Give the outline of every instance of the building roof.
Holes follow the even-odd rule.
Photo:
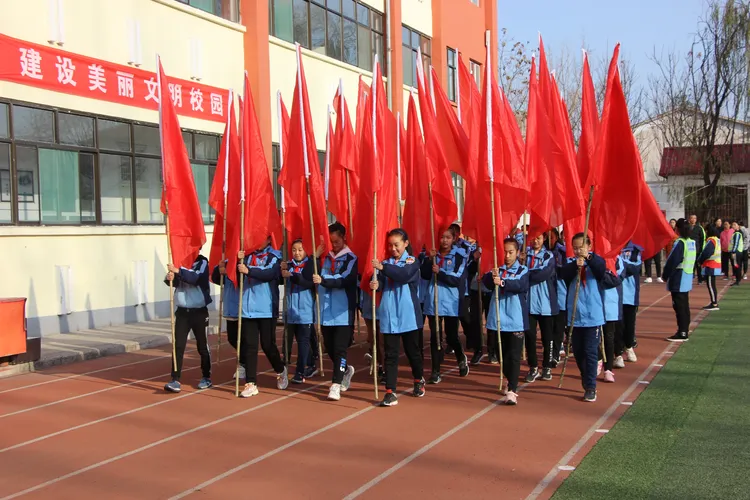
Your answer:
[[[659,174],[662,177],[685,175],[702,175],[701,148],[693,147],[668,147],[663,150]],[[716,145],[713,154],[719,158],[728,158],[729,166],[723,169],[723,173],[750,173],[750,144],[735,144],[733,145]]]

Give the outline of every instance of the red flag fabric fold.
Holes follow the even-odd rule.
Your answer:
[[[330,166],[328,192],[328,209],[336,218],[340,222],[348,228],[349,241],[354,239],[354,228],[350,227],[356,208],[356,195],[359,189],[358,154],[358,146],[346,101],[343,95],[343,89],[341,84],[333,100],[337,116],[336,126],[330,139],[330,143],[333,154]],[[347,174],[349,178],[349,184],[347,190]],[[350,199],[352,207],[348,206]]]

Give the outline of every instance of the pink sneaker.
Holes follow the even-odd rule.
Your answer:
[[[598,362],[597,371],[597,376],[601,375],[603,368],[603,362],[601,361]]]
[[[503,402],[507,405],[517,405],[517,395],[514,391],[509,391],[505,397]]]
[[[615,382],[615,378],[613,372],[608,370],[604,372],[604,381],[609,383],[613,383]]]

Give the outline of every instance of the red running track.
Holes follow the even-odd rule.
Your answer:
[[[569,363],[563,389],[557,389],[560,368],[552,382],[537,381],[521,388],[518,407],[498,406],[498,366],[486,364],[473,368],[468,378],[459,378],[454,368],[439,386],[429,386],[423,400],[401,395],[397,408],[377,408],[362,345],[350,349],[350,361],[358,370],[350,389],[338,403],[325,401],[330,380],[318,377],[301,386],[290,385],[286,391],[275,390],[275,377],[264,357],[260,356],[259,396],[249,399],[234,398],[234,360],[231,347],[222,347],[223,361],[214,365],[213,379],[217,387],[200,393],[193,388],[200,377],[196,351],[187,352],[182,394],[163,393],[170,366],[169,347],[118,355],[0,381],[0,492],[5,498],[106,499],[225,498],[446,498],[548,498],[568,473],[559,467],[574,467],[607,429],[612,426],[635,399],[677,346],[664,340],[676,327],[671,301],[662,284],[642,286],[642,305],[638,319],[638,361],[616,371],[616,384],[599,384],[598,402],[591,404],[581,402],[580,378],[573,360]],[[695,316],[708,299],[706,290],[700,286],[690,295]],[[401,388],[409,390],[410,372],[403,357],[400,372]]]

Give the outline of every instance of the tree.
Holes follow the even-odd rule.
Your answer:
[[[655,144],[661,148],[688,148],[681,151],[684,168],[683,175],[690,175],[698,164],[702,187],[696,191],[702,193],[684,195],[684,187],[672,182],[669,195],[673,200],[686,198],[686,205],[693,205],[702,221],[714,216],[714,207],[719,192],[717,188],[723,175],[731,173],[732,158],[737,149],[736,145],[748,139],[746,121],[748,116],[750,60],[750,3],[746,0],[710,0],[702,17],[699,21],[690,49],[684,57],[674,51],[659,55],[654,51],[653,59],[659,68],[658,74],[649,81],[649,123],[654,129]]]
[[[498,80],[517,118],[521,130],[525,130],[528,99],[528,89],[531,61],[528,51],[529,42],[516,41],[508,32],[507,28],[501,28],[498,48]]]

